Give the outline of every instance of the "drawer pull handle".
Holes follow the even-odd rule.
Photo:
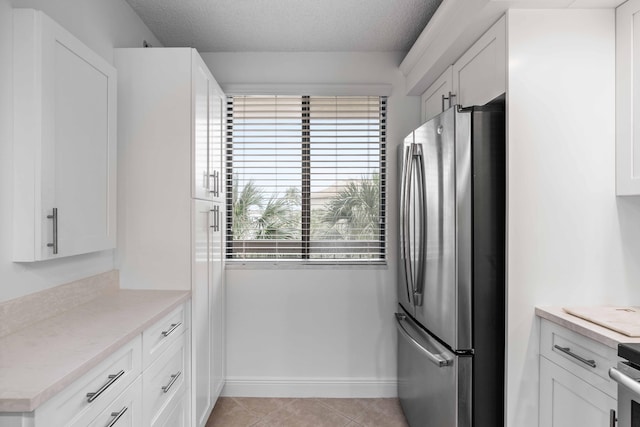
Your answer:
[[[98,397],[105,391],[122,376],[126,371],[122,370],[116,374],[108,375],[108,381],[102,386],[101,386],[99,390],[95,392],[91,392],[86,394],[87,400],[90,403],[94,401]]]
[[[115,425],[128,409],[128,407],[123,407],[120,411],[116,412],[112,412],[111,415],[113,417],[111,420],[105,427],[111,427]]]
[[[163,386],[161,387],[164,393],[167,393],[170,389],[181,374],[181,371],[177,372],[179,373],[173,374],[171,375],[171,379],[169,383],[165,386]]]
[[[179,322],[170,325],[170,329],[166,330],[168,331],[163,331],[162,334],[165,337],[169,336],[169,335],[177,329],[177,328],[183,323]]]
[[[596,368],[596,364],[595,360],[592,359],[588,360],[572,352],[571,351],[569,347],[562,347],[558,345],[554,345],[554,348],[568,355],[589,366],[593,368]]]

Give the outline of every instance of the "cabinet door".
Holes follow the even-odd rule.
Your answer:
[[[616,8],[616,195],[640,195],[640,61],[640,0],[630,0]]]
[[[453,67],[449,66],[441,76],[426,90],[421,99],[422,111],[422,121],[425,122],[432,118],[456,103],[455,95],[452,99],[443,99],[445,98],[449,98],[453,90],[452,80],[453,72]]]
[[[210,81],[209,106],[210,115],[209,120],[209,163],[210,191],[213,200],[218,201],[224,201],[223,155],[224,139],[223,135],[224,125],[224,117],[223,113],[226,100],[222,91],[214,80]]]
[[[211,334],[212,316],[211,312],[210,263],[212,248],[212,210],[213,204],[207,201],[193,200],[193,206],[192,237],[193,241],[192,255],[193,253],[192,301],[192,366],[193,397],[195,425],[199,427],[205,425],[212,408],[211,366],[212,362],[211,346]]]
[[[544,357],[540,357],[540,413],[539,426],[585,427],[601,427],[609,425],[610,411],[616,409],[617,405],[615,400],[589,383],[586,382],[550,361]]]
[[[115,247],[116,228],[116,71],[111,65],[41,12],[27,9],[16,9],[14,13],[14,76],[15,80],[14,107],[14,261],[33,261],[98,251]]]
[[[214,405],[221,392],[225,381],[225,368],[226,364],[225,357],[226,351],[225,344],[226,340],[225,335],[225,291],[223,275],[223,260],[224,248],[223,243],[224,223],[224,212],[223,205],[216,203],[214,206],[214,217],[213,221],[215,225],[213,229],[212,240],[211,278],[212,310],[212,390],[213,394],[212,398]]]
[[[211,79],[209,71],[198,55],[194,51],[192,68],[193,112],[193,172],[192,197],[199,199],[211,199],[210,187],[209,164],[209,117],[211,83]]]
[[[174,406],[168,407],[166,411],[162,415],[151,427],[185,427],[189,425],[187,421],[186,422],[188,412],[186,410],[185,400],[183,396],[182,398],[176,400]]]
[[[483,105],[505,92],[506,84],[506,30],[505,17],[503,17],[490,28],[475,44],[460,57],[453,66],[453,91],[456,95],[456,103],[466,107],[474,105]]]

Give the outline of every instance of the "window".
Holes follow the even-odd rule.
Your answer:
[[[385,260],[385,133],[386,97],[372,96],[234,96],[227,99],[227,143],[226,152],[228,208],[226,256],[230,259],[291,259],[295,260],[371,262]]]

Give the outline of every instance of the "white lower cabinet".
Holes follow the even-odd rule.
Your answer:
[[[92,369],[44,403],[33,412],[20,414],[0,414],[0,427],[16,426],[43,427],[140,427],[163,426],[179,427],[188,425],[188,401],[187,386],[190,382],[189,347],[188,342],[189,326],[185,321],[188,309],[182,304],[114,352]]]
[[[585,427],[604,427],[609,425],[610,411],[616,409],[616,400],[602,391],[545,358],[540,357],[540,426]]]
[[[48,401],[35,411],[35,426],[86,426],[101,413],[109,407],[112,402],[132,384],[142,371],[141,356],[141,338],[138,336],[108,357],[99,364]]]
[[[74,424],[74,426],[81,427],[87,426],[92,427],[136,427],[142,425],[142,415],[143,411],[142,404],[142,380],[139,376],[130,387],[112,402],[108,406],[107,408],[88,424],[84,422]]]
[[[612,412],[617,409],[617,386],[608,376],[608,369],[616,365],[617,361],[616,350],[546,320],[541,320],[540,355],[539,426],[544,427],[560,426],[565,427],[601,427],[610,426]]]
[[[164,410],[173,403],[174,397],[179,396],[181,399],[185,394],[185,370],[186,364],[184,335],[182,335],[180,340],[172,344],[149,368],[145,370],[143,377],[143,404],[144,410],[143,425],[148,426],[162,425],[162,417]]]
[[[184,427],[188,426],[188,416],[187,405],[184,398],[179,399],[175,399],[175,402],[172,402],[172,405],[168,406],[166,411],[157,420],[151,427]]]

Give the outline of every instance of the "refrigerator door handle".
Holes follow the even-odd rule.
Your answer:
[[[416,149],[414,154],[414,158],[417,163],[417,170],[418,188],[419,194],[417,195],[419,202],[419,215],[418,219],[421,225],[420,230],[420,234],[418,237],[418,261],[416,282],[414,285],[414,301],[417,306],[423,306],[426,259],[425,245],[427,229],[426,212],[425,176],[422,146],[421,144],[416,144]]]
[[[407,276],[406,261],[406,252],[405,241],[406,239],[404,230],[406,219],[405,221],[406,210],[405,206],[406,198],[406,172],[408,168],[407,161],[407,149],[403,146],[402,161],[400,195],[400,215],[399,222],[400,242],[401,260],[404,277],[404,286],[407,293],[407,300],[411,301],[409,290],[407,284],[408,280]]]
[[[442,355],[433,353],[427,349],[414,338],[405,328],[401,323],[406,319],[406,315],[399,313],[395,313],[396,321],[396,326],[398,330],[406,339],[426,356],[433,363],[439,367],[445,367],[451,365],[454,361],[451,359],[442,357]]]
[[[409,224],[410,220],[411,184],[413,164],[413,150],[414,144],[412,143],[407,150],[406,161],[405,180],[403,190],[405,197],[404,196],[403,217],[403,229],[402,231],[404,239],[403,249],[404,255],[404,265],[406,281],[407,291],[408,294],[413,294],[414,288],[412,267],[411,258],[411,245],[410,228]],[[408,299],[412,301],[413,297]]]

